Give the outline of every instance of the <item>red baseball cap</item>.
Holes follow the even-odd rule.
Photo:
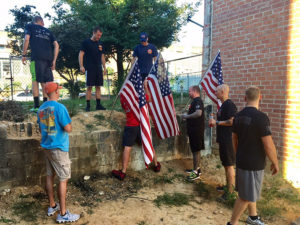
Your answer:
[[[58,85],[60,84],[53,82],[47,82],[45,86],[45,91],[48,95],[49,94],[59,89],[61,89],[64,87],[60,86]]]

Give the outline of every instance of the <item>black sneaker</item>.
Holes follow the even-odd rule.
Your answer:
[[[190,173],[194,171],[193,169],[186,169],[185,171],[186,173]]]
[[[216,187],[216,190],[221,192],[226,190],[225,189],[226,186],[223,185],[221,186]]]
[[[86,108],[86,112],[90,112],[90,107],[87,106]]]
[[[104,108],[101,104],[96,106],[96,110],[106,110],[105,106]]]

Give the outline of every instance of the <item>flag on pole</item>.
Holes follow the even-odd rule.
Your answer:
[[[128,106],[130,106],[137,120],[140,121],[140,126],[142,142],[142,148],[145,162],[146,166],[152,162],[154,153],[152,142],[151,130],[148,110],[142,78],[138,67],[138,63],[136,62],[133,69],[126,80],[120,92],[120,94],[126,102]]]
[[[151,117],[156,129],[158,136],[162,139],[178,135],[179,133],[179,128],[176,116],[173,99],[167,74],[163,58],[162,58],[161,54],[159,54],[151,70],[147,79],[148,81],[149,89],[151,97],[151,101],[149,104],[149,109]]]
[[[219,51],[217,55],[215,58],[212,62],[210,66],[203,77],[203,78],[200,84],[204,89],[209,98],[215,103],[217,104],[219,110],[219,107],[220,109],[222,103],[221,102],[217,97],[215,93],[218,86],[224,83],[222,72],[222,69],[220,52]]]

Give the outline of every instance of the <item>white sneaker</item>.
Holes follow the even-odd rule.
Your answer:
[[[56,212],[60,210],[60,206],[59,203],[56,203],[56,207],[55,208],[51,207],[48,207],[47,215],[50,216],[54,215],[55,213]]]
[[[259,219],[252,220],[249,215],[246,221],[246,224],[249,225],[266,225],[266,224],[262,222],[260,217],[257,218]]]
[[[56,220],[57,223],[59,223],[73,222],[77,221],[80,217],[80,215],[76,214],[72,214],[67,210],[65,215],[63,216],[62,217],[59,213]]]

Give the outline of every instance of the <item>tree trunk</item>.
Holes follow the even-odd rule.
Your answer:
[[[117,83],[115,88],[117,88],[117,91],[118,93],[123,83],[124,79],[124,75],[123,60],[124,60],[123,55],[124,50],[122,49],[117,49],[117,64],[118,76]]]

